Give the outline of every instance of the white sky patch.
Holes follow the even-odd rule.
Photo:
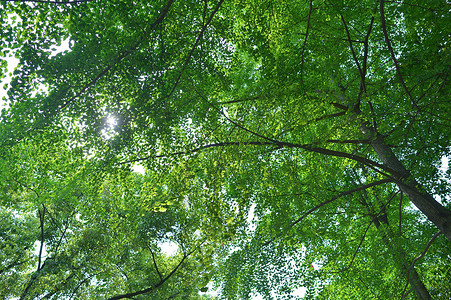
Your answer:
[[[449,167],[449,158],[445,156],[444,155],[441,159],[441,163],[440,170],[445,174]]]
[[[254,218],[254,214],[255,208],[257,204],[255,203],[253,203],[250,208],[249,211],[248,215],[247,220],[248,223],[252,222],[252,221]]]
[[[109,114],[106,118],[105,127],[101,130],[103,138],[108,139],[112,138],[115,134],[116,134],[114,130],[117,124],[117,120],[114,116],[110,115]]]
[[[161,248],[162,252],[168,256],[172,256],[176,254],[178,250],[178,246],[176,243],[169,241],[159,244],[160,248]]]
[[[301,287],[296,289],[290,294],[293,296],[298,298],[302,298],[304,297],[307,290],[307,288],[303,287]],[[263,300],[263,297],[258,293],[254,294],[251,294],[251,299],[254,300]],[[273,299],[277,299],[278,298],[276,294],[273,292],[271,292]]]
[[[446,173],[449,169],[449,162],[450,158],[445,156],[444,155],[441,159],[441,164],[439,168],[439,169],[441,173],[441,177],[442,179],[446,179]],[[446,194],[443,200],[442,197],[438,195],[434,194],[433,196],[436,201],[443,205],[444,203],[444,201],[442,200],[450,201],[451,196],[447,195]],[[447,180],[448,184],[451,184],[451,180]]]
[[[204,292],[199,292],[199,294],[208,295],[216,297],[220,296],[219,295],[219,294],[218,290],[214,289],[213,286],[212,281],[211,281],[205,286],[208,288],[207,292],[203,293]]]
[[[140,164],[136,163],[135,163],[132,168],[133,171],[140,174],[144,175],[145,173],[145,167]]]
[[[255,230],[257,226],[256,225],[254,221],[254,212],[257,205],[256,203],[253,203],[250,208],[248,214],[246,221],[247,221],[248,225],[246,231],[248,234],[252,234]]]
[[[57,46],[53,46],[49,49],[51,52],[49,58],[51,58],[55,56],[59,53],[61,53],[66,51],[70,51],[70,38],[67,38],[61,42],[61,45]]]
[[[291,295],[296,297],[300,297],[300,298],[304,297],[307,290],[308,289],[304,287],[300,287],[300,288],[295,289]]]
[[[6,100],[7,96],[7,90],[11,81],[11,76],[14,71],[18,65],[20,60],[14,57],[10,56],[8,57],[2,57],[1,59],[6,61],[7,63],[7,72],[6,77],[2,79],[1,83],[0,92],[0,110],[6,107],[4,99],[5,98]]]

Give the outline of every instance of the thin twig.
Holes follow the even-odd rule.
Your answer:
[[[352,194],[359,191],[363,190],[382,184],[392,182],[392,180],[390,179],[384,179],[372,183],[360,186],[360,187],[343,192],[335,196],[330,199],[323,202],[317,205],[310,209],[306,212],[300,217],[296,220],[290,224],[288,229],[284,230],[284,232],[280,233],[275,237],[268,241],[263,244],[263,246],[267,246],[275,240],[286,234],[288,231],[290,229],[300,222],[306,217],[318,209],[344,196]]]
[[[354,252],[353,256],[349,264],[346,268],[339,271],[333,271],[329,273],[340,273],[350,269],[351,268],[357,254],[360,249],[361,245],[362,245],[367,233],[369,229],[372,224],[372,222],[370,222],[367,227],[362,237],[361,238],[360,242],[357,248]]]
[[[197,247],[195,249],[186,254],[184,254],[182,259],[181,260],[177,265],[169,274],[154,285],[148,288],[139,291],[118,295],[114,296],[108,299],[109,300],[116,300],[126,298],[131,299],[135,296],[141,295],[149,293],[153,291],[162,285],[172,276],[173,276],[183,263],[186,259],[188,257],[196,251],[197,251]]]
[[[204,33],[206,29],[209,25],[222,4],[224,0],[220,0],[211,14],[209,18],[205,24],[202,28],[197,38],[192,47],[190,52],[187,57],[177,78],[172,89],[168,95],[163,98],[169,98],[174,92],[183,74],[183,73],[191,59],[194,52],[198,44],[202,38]]]
[[[83,88],[72,97],[63,104],[57,111],[57,113],[61,111],[67,107],[71,103],[80,96],[85,93],[88,89],[94,85],[103,77],[114,67],[119,64],[122,60],[130,55],[133,51],[137,50],[140,45],[147,39],[147,36],[143,36],[130,48],[126,50],[121,52],[120,54],[112,64],[108,66],[100,73],[93,79],[90,82],[83,86]],[[169,0],[165,7],[161,11],[156,21],[151,24],[147,30],[148,33],[155,28],[159,24],[163,21],[169,10],[174,1],[175,0]]]
[[[403,196],[403,192],[400,192],[400,197],[398,210],[399,216],[399,220],[398,231],[399,236],[402,236],[402,206]]]
[[[157,273],[160,279],[160,282],[163,278],[163,277],[160,271],[159,270],[158,266],[155,259],[155,256],[150,246],[147,246],[147,247],[149,250],[152,256],[153,262]]]
[[[42,255],[44,243],[44,219],[46,211],[46,208],[43,203],[42,205],[43,209],[41,214],[41,210],[38,210],[40,219],[41,236],[40,243],[40,248],[39,252],[38,263],[37,271],[38,273],[41,269],[41,265]]]
[[[401,84],[406,93],[415,107],[418,108],[418,107],[404,81],[402,74],[400,70],[399,65],[397,60],[388,35],[386,25],[384,7],[384,0],[380,0],[380,9],[381,25],[383,32],[386,44],[390,52],[391,57],[393,62],[394,62],[396,71],[399,78]]]
[[[310,24],[311,16],[313,9],[313,0],[310,0],[309,5],[309,9],[306,27],[305,37],[302,48],[301,55],[300,77],[301,82],[304,87],[303,72],[305,58],[304,56],[305,54],[305,50],[307,41],[309,34]]]
[[[408,270],[408,277],[416,262],[424,256],[432,244],[439,235],[443,233],[440,230],[434,234],[427,244],[425,248],[421,254],[414,258]]]

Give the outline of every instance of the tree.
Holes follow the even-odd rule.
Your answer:
[[[2,169],[9,206],[19,201],[36,214],[30,220],[40,224],[37,241],[54,241],[55,254],[63,244],[63,228],[77,228],[87,234],[86,249],[96,249],[92,255],[78,250],[83,263],[55,263],[52,275],[64,284],[47,291],[48,299],[71,288],[85,296],[131,297],[140,291],[161,293],[160,299],[186,293],[172,288],[176,278],[202,278],[200,286],[189,286],[189,294],[205,286],[213,275],[225,298],[247,297],[256,291],[268,299],[274,294],[289,297],[293,289],[308,285],[307,295],[321,299],[340,294],[341,298],[448,297],[447,281],[437,282],[435,273],[449,271],[449,242],[451,238],[451,213],[449,209],[449,174],[437,169],[442,158],[450,155],[449,88],[447,80],[450,69],[446,33],[450,23],[446,8],[439,0],[423,5],[391,1],[321,1],[317,2],[273,1],[189,1],[131,2],[117,0],[104,3],[93,1],[66,3],[15,2],[3,4],[2,19],[20,18],[18,24],[5,26],[3,45],[22,59],[8,90],[8,108],[2,112],[1,137]],[[48,215],[58,214],[56,225],[70,216],[67,204],[60,209],[50,195],[63,190],[76,212],[72,225],[45,226]],[[158,251],[158,241],[165,240],[165,233],[173,237],[181,247],[178,260],[165,259]],[[47,284],[40,272],[50,264],[38,254],[37,271],[30,273],[22,293]],[[52,56],[49,48],[69,38],[70,51]],[[201,248],[205,250],[201,260],[207,260],[195,272],[192,258]],[[130,168],[138,162],[148,169],[142,180]],[[114,248],[134,249],[118,261]],[[57,153],[69,158],[44,164]],[[146,234],[151,244],[145,245],[136,233]],[[152,279],[134,266],[152,270]],[[131,275],[119,275],[114,263]],[[116,125],[108,128],[108,118],[114,118]],[[19,166],[14,170],[7,169],[10,161]],[[313,261],[321,267],[311,272],[310,268]],[[159,271],[161,264],[175,273]],[[82,237],[71,229],[74,241]],[[97,275],[95,285],[85,284]],[[21,206],[19,215],[29,212]]]

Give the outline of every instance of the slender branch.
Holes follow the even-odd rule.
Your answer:
[[[333,118],[345,115],[346,113],[346,111],[344,111],[340,112],[326,115],[316,118],[315,117],[315,121],[321,121],[321,120]]]
[[[377,298],[378,299],[380,299],[380,297],[376,294],[374,292],[362,279],[360,276],[359,279],[364,285],[367,289],[369,291],[373,294],[373,296]]]
[[[153,262],[157,273],[160,279],[160,282],[163,278],[163,277],[160,271],[159,270],[158,266],[155,259],[155,256],[150,246],[147,246],[147,247],[149,250],[152,256]]]
[[[386,183],[392,182],[392,179],[384,179],[372,183],[360,186],[360,187],[343,192],[335,196],[330,199],[319,204],[310,209],[306,212],[300,217],[296,220],[290,224],[288,229],[284,230],[284,232],[280,233],[275,237],[268,241],[263,244],[263,246],[267,246],[275,240],[286,234],[289,229],[290,229],[300,222],[306,217],[318,209],[344,196],[346,196],[362,190],[363,190],[379,185]]]
[[[355,144],[359,145],[364,144],[369,144],[370,142],[370,141],[365,139],[361,140],[337,140],[329,139],[324,142],[328,143],[332,143],[345,144]]]
[[[346,111],[348,110],[348,106],[346,106],[342,104],[334,102],[329,103],[332,105],[333,105],[333,106]]]
[[[369,42],[368,44],[369,39],[373,26],[375,18],[372,16],[372,17],[369,24],[367,33],[365,37],[364,44],[364,55],[363,59],[362,70],[364,74],[364,76],[363,80],[365,80],[367,68],[368,53],[369,47]],[[373,15],[376,13],[377,9],[377,6],[376,6],[373,11]],[[366,91],[366,87],[364,85],[364,87]]]
[[[120,53],[120,54],[112,64],[108,66],[99,74],[87,84],[83,86],[83,88],[72,97],[68,100],[59,108],[57,112],[60,112],[81,95],[87,91],[91,87],[94,85],[103,77],[114,67],[120,63],[123,59],[127,57],[141,45],[147,38],[146,34],[138,40],[132,47],[127,50]],[[169,10],[174,1],[175,0],[169,0],[165,7],[161,11],[156,21],[151,24],[147,30],[148,33],[155,28],[159,24],[163,21]]]
[[[21,182],[13,177],[12,176],[12,182],[13,181],[15,182],[36,194],[37,198],[41,197],[40,196],[39,192],[33,188],[32,188],[29,186]],[[10,181],[11,181],[11,180],[7,179],[5,180]]]
[[[348,266],[344,269],[343,270],[330,272],[331,273],[338,273],[343,272],[350,269],[351,268],[357,254],[360,249],[361,245],[362,245],[367,233],[369,229],[372,224],[370,221],[362,237],[361,238],[360,242],[357,248],[354,252],[353,256]]]
[[[370,22],[367,33],[365,37],[364,44],[364,51],[362,67],[362,72],[360,73],[361,77],[361,82],[357,99],[357,101],[356,105],[354,109],[356,112],[360,113],[360,105],[362,96],[365,91],[366,94],[366,84],[365,82],[367,71],[368,49],[369,51],[369,37],[371,33],[375,19],[374,16],[377,10],[377,5],[373,10],[373,15]],[[374,124],[376,123],[373,117],[373,120]],[[370,107],[372,108],[371,101],[370,103]],[[374,117],[374,113],[373,111],[373,115]]]
[[[31,274],[31,277],[26,287],[22,293],[19,299],[20,300],[27,299],[25,298],[27,295],[29,290],[36,279],[37,279],[38,275],[39,274],[33,273],[35,274]]]
[[[89,281],[94,277],[97,275],[101,274],[101,272],[98,273],[92,274],[92,275],[85,278],[80,282],[79,283],[72,292],[70,297],[69,300],[70,300],[75,297],[78,290],[81,286]]]
[[[23,261],[15,261],[10,264],[6,266],[1,270],[0,271],[0,275],[6,271],[7,271],[12,268],[19,266],[29,261],[29,259],[27,259]]]
[[[441,231],[437,231],[432,237],[427,244],[425,248],[421,254],[414,258],[408,270],[408,275],[409,275],[411,271],[414,267],[415,263],[424,256],[432,244],[439,235],[443,233]]]
[[[38,263],[37,271],[38,273],[41,269],[41,265],[42,255],[44,243],[44,219],[46,211],[46,208],[42,203],[43,209],[41,214],[41,210],[39,210],[40,222],[41,233],[40,248],[39,252]]]
[[[138,162],[154,158],[170,157],[180,155],[187,155],[192,154],[204,149],[226,146],[251,145],[272,145],[281,148],[299,148],[311,152],[313,152],[331,156],[346,158],[359,162],[388,177],[391,177],[375,168],[381,169],[395,175],[399,175],[396,171],[386,166],[369,159],[356,155],[324,148],[318,147],[314,144],[298,144],[278,141],[263,136],[250,130],[249,130],[229,119],[233,123],[242,129],[264,139],[269,140],[265,142],[252,141],[248,142],[223,142],[204,145],[194,149],[167,154],[148,156],[118,163],[120,165]],[[350,142],[355,144],[355,141]]]
[[[405,299],[414,289],[413,287],[408,290],[407,289],[408,285],[409,287],[409,282],[406,282],[405,286],[403,290],[401,299]]]
[[[263,139],[267,141],[271,142],[275,145],[280,147],[291,148],[300,148],[312,152],[314,152],[332,156],[347,158],[357,161],[374,169],[375,171],[380,173],[385,176],[389,176],[380,171],[374,168],[378,168],[388,172],[394,175],[403,177],[402,174],[400,174],[396,171],[386,166],[373,161],[366,158],[362,157],[356,155],[338,151],[318,147],[314,147],[311,145],[306,145],[296,144],[285,142],[280,141],[264,136],[245,127],[234,121],[227,116],[221,109],[217,108],[214,104],[209,101],[196,89],[193,90],[206,102],[216,110],[222,115],[231,123],[241,129],[255,136]]]
[[[403,235],[402,234],[402,208],[403,196],[403,192],[400,192],[400,196],[398,210],[399,217],[398,232],[399,236]]]
[[[180,267],[188,256],[189,256],[197,250],[197,248],[184,255],[180,262],[177,265],[167,276],[162,279],[156,284],[148,288],[139,291],[118,295],[114,296],[108,299],[109,300],[114,300],[126,298],[131,299],[135,296],[146,294],[153,291],[165,283],[170,277],[176,273],[176,272]]]
[[[305,58],[305,53],[306,45],[309,34],[310,24],[311,16],[313,9],[313,0],[310,0],[309,5],[309,10],[307,20],[306,28],[305,37],[302,47],[301,57],[300,76],[301,82],[304,87],[303,73],[303,70]]]
[[[132,160],[126,161],[119,163],[119,165],[138,162],[143,161],[154,158],[158,158],[171,157],[181,155],[186,155],[193,154],[204,149],[219,147],[226,146],[252,145],[273,145],[273,143],[267,142],[218,142],[220,143],[216,143],[204,145],[193,149],[166,154],[148,156]]]
[[[204,33],[206,29],[209,25],[222,4],[224,0],[220,0],[211,14],[209,18],[205,24],[202,28],[197,38],[192,47],[190,52],[187,57],[177,78],[172,89],[168,95],[163,98],[167,98],[171,96],[174,92],[181,78],[183,73],[192,57],[193,54],[198,44],[202,38]]]
[[[364,81],[365,77],[364,73],[362,69],[355,53],[353,45],[351,41],[351,38],[349,30],[344,18],[342,14],[340,14],[341,20],[345,28],[345,29],[348,39],[350,49],[355,63],[358,68],[361,79],[361,86],[364,86]]]
[[[260,98],[259,96],[255,96],[255,97],[243,99],[231,100],[229,101],[219,102],[217,103],[221,105],[228,104],[239,103],[243,102],[254,101],[259,99]]]
[[[418,108],[418,107],[405,83],[402,75],[400,71],[399,65],[397,60],[388,35],[386,25],[384,7],[384,0],[380,0],[380,11],[381,25],[383,32],[386,44],[390,52],[391,57],[393,62],[394,62],[396,71],[399,78],[401,84],[406,93],[415,107]]]
[[[65,286],[69,283],[69,282],[75,275],[74,271],[73,273],[72,271],[66,278],[60,287],[56,287],[52,292],[50,292],[40,299],[41,300],[46,299],[50,299]]]

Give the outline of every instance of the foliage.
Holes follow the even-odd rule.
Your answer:
[[[1,296],[5,298],[38,299],[215,298],[207,293],[212,281],[223,299],[247,299],[258,293],[264,298],[295,298],[294,291],[306,288],[305,298],[330,299],[399,298],[448,299],[451,295],[449,288],[451,223],[450,191],[451,172],[438,169],[442,160],[450,157],[449,43],[450,19],[447,5],[438,0],[420,4],[397,1],[267,1],[127,1],[9,1],[0,3],[2,59],[11,54],[21,59],[8,86],[0,126],[0,179]],[[178,245],[176,254],[164,253],[162,244]],[[58,53],[51,49],[68,40],[69,50]],[[143,174],[132,171],[138,165],[146,169]],[[6,77],[6,64],[2,62],[0,75]]]

